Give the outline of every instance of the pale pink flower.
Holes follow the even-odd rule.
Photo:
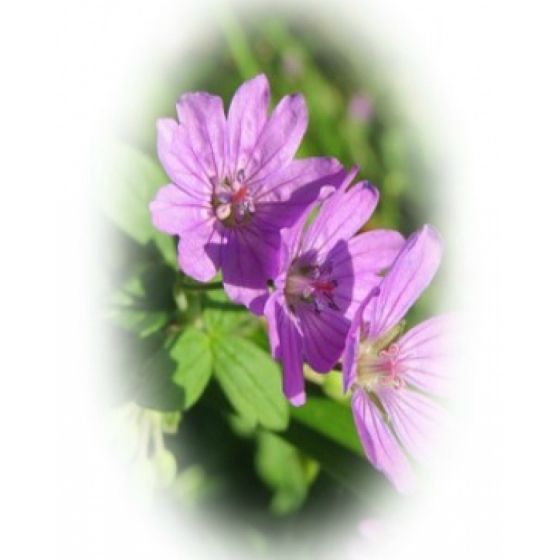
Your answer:
[[[411,306],[431,281],[440,263],[442,248],[439,236],[433,227],[425,226],[409,238],[381,283],[366,298],[358,310],[349,331],[343,361],[344,389],[353,389],[352,406],[355,423],[367,457],[372,464],[386,475],[400,491],[409,491],[414,485],[414,475],[403,448],[419,461],[426,461],[430,454],[430,441],[443,418],[444,409],[428,395],[442,395],[447,393],[448,370],[444,360],[445,354],[444,338],[448,330],[448,317],[441,316],[428,319],[403,334],[401,321]]]

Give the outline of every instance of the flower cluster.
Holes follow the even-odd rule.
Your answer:
[[[419,459],[423,457],[426,436],[440,411],[426,393],[441,394],[445,387],[438,362],[440,336],[445,332],[444,318],[433,318],[402,334],[402,318],[435,274],[441,257],[441,240],[433,227],[426,226],[406,239],[397,231],[379,229],[358,233],[375,210],[380,192],[366,180],[352,184],[359,169],[346,170],[336,159],[327,157],[294,158],[308,124],[306,103],[300,94],[285,96],[268,116],[270,92],[266,76],[260,75],[242,84],[234,95],[226,116],[221,98],[202,92],[183,94],[177,105],[178,121],[164,118],[158,122],[158,154],[171,183],[161,188],[150,206],[153,223],[159,230],[179,237],[178,258],[182,272],[204,283],[221,271],[224,288],[231,300],[266,318],[273,357],[282,363],[284,395],[295,407],[305,404],[304,363],[320,374],[329,372],[342,361],[344,391],[351,391],[354,420],[368,459],[402,491],[411,487],[411,470],[402,447]]]

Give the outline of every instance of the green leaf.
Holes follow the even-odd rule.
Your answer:
[[[107,162],[108,167],[107,174],[103,176],[100,191],[101,196],[100,204],[106,216],[123,231],[139,243],[145,246],[150,241],[154,242],[166,261],[176,267],[176,250],[173,238],[158,231],[152,224],[149,211],[149,204],[154,198],[159,188],[170,182],[159,164],[141,151],[127,145],[111,144],[108,149]]]
[[[291,422],[287,430],[282,434],[285,439],[303,452],[317,461],[325,472],[369,507],[374,499],[380,499],[378,491],[393,493],[391,486],[382,474],[374,469],[365,459],[361,459],[354,453],[317,431],[297,422]]]
[[[327,398],[315,397],[309,397],[305,405],[301,407],[291,407],[291,416],[298,422],[322,434],[346,448],[352,451],[360,457],[364,456],[363,449],[356,430],[350,408],[346,404],[337,402]]]
[[[189,408],[199,400],[211,377],[212,371],[212,355],[208,336],[204,333],[193,328],[186,328],[180,335],[171,349],[171,357],[177,362],[178,366],[173,376],[173,380],[179,385],[184,388],[185,394],[184,408]]]
[[[280,437],[269,432],[260,432],[257,442],[258,447],[255,459],[257,472],[262,479],[274,492],[270,507],[273,512],[280,515],[290,513],[298,510],[305,500],[308,492],[308,485],[313,476],[309,477],[310,469],[309,460],[304,456],[293,446]],[[311,469],[315,475],[318,471],[317,463],[312,462],[315,468]]]
[[[235,410],[249,422],[253,424],[259,424],[272,430],[283,430],[288,424],[288,405],[281,389],[281,376],[279,367],[268,354],[251,342],[235,335],[214,335],[211,339],[215,374],[225,394]]]
[[[230,413],[227,418],[229,425],[234,433],[238,436],[242,438],[253,438],[255,434],[258,429],[253,419],[242,416],[235,413]]]
[[[157,487],[162,488],[169,487],[173,482],[177,473],[177,462],[175,456],[168,450],[164,448],[157,452],[152,459],[155,470],[155,483]]]
[[[166,341],[164,336],[158,333],[144,338],[140,338],[132,333],[112,325],[108,325],[104,338],[101,342],[104,358],[103,363],[103,371],[107,373],[106,382],[111,385],[111,391],[117,402],[127,402],[134,401],[139,407],[165,412],[181,411],[185,400],[184,389],[174,382],[173,376],[178,364],[170,357],[169,352],[164,345]]]
[[[232,303],[223,291],[219,291],[212,293],[204,294],[203,299],[203,319],[206,330],[211,334],[223,335],[223,334],[236,331],[238,333],[239,329],[251,326],[255,324],[255,319],[249,313],[245,307]]]
[[[325,394],[335,400],[342,401],[346,400],[346,397],[344,395],[342,377],[340,371],[332,371],[327,374],[323,374],[324,380],[322,387]]]
[[[185,400],[185,392],[183,388],[177,384],[173,378],[177,365],[170,356],[168,349],[161,345],[140,367],[138,372],[139,382],[138,390],[135,397],[135,401],[140,407],[161,411],[178,411],[183,408]]]
[[[169,320],[170,314],[174,309],[174,303],[172,292],[175,276],[173,269],[161,262],[142,262],[135,268],[119,290],[112,295],[106,317],[122,328],[135,332],[142,337],[149,335],[163,327]]]
[[[181,412],[165,412],[160,414],[162,432],[165,434],[175,434],[177,433],[182,416]]]
[[[223,482],[218,478],[210,476],[200,465],[193,465],[176,476],[171,489],[172,494],[178,502],[188,507],[192,507],[210,499],[221,491]]]
[[[258,61],[254,55],[252,46],[242,27],[233,14],[228,11],[223,11],[219,20],[229,48],[230,53],[241,76],[246,80],[251,78],[260,72],[260,66]]]

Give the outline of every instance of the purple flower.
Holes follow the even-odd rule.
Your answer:
[[[282,61],[282,72],[287,78],[294,79],[300,76],[304,69],[304,63],[302,58],[300,54],[296,52],[287,53],[283,56]]]
[[[382,281],[363,301],[353,320],[343,357],[343,372],[344,390],[353,389],[352,408],[356,426],[369,461],[386,475],[400,491],[410,491],[415,480],[402,446],[419,461],[428,459],[430,437],[441,422],[444,410],[424,393],[442,395],[446,393],[446,372],[444,361],[444,337],[448,331],[446,316],[435,317],[421,323],[402,336],[402,319],[411,306],[431,281],[439,265],[442,249],[439,235],[433,227],[425,226],[409,238]]]
[[[348,105],[348,113],[351,119],[361,123],[367,123],[373,117],[374,111],[374,105],[369,95],[365,92],[356,92],[351,98]]]
[[[320,187],[332,180],[335,186],[343,168],[336,160],[328,158],[293,159],[307,126],[307,110],[303,96],[296,94],[283,97],[269,118],[267,114],[270,94],[268,81],[263,74],[242,84],[234,95],[226,118],[221,98],[204,92],[188,93],[182,96],[177,104],[178,120],[162,119],[158,121],[158,155],[172,183],[161,188],[150,207],[153,222],[158,229],[180,237],[178,252],[179,264],[185,273],[202,282],[210,281],[221,268],[225,290],[231,299],[244,304],[256,313],[261,313],[268,293],[266,281],[276,275],[280,238],[279,228],[292,226],[317,198]]]
[[[297,407],[305,402],[303,366],[305,360],[316,372],[325,373],[331,370],[340,358],[353,314],[371,287],[380,281],[378,274],[392,262],[404,242],[399,232],[380,230],[364,233],[350,239],[371,215],[378,201],[378,191],[365,180],[346,190],[358,170],[353,169],[342,186],[325,201],[311,225],[305,229],[306,215],[294,227],[283,232],[283,242],[279,264],[279,273],[273,282],[276,289],[267,302],[264,313],[268,321],[272,353],[275,359],[281,360],[283,367],[283,389],[287,398]]]

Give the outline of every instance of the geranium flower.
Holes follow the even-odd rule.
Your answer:
[[[331,181],[338,186],[343,177],[341,165],[335,159],[318,157],[297,160],[293,159],[307,126],[308,119],[305,101],[299,93],[282,98],[271,115],[267,115],[270,94],[268,81],[263,74],[243,83],[234,95],[226,118],[221,98],[204,92],[187,93],[181,97],[177,105],[178,121],[167,118],[158,121],[158,155],[172,183],[161,188],[150,207],[153,222],[157,228],[167,233],[179,236],[178,257],[180,266],[186,274],[202,282],[210,281],[221,268],[225,290],[231,299],[244,304],[256,313],[261,313],[267,296],[267,279],[276,276],[280,237],[279,228],[292,226],[317,198],[320,187]]]
[[[343,382],[345,391],[353,389],[352,406],[355,423],[367,457],[371,463],[388,477],[400,491],[410,491],[414,484],[414,475],[403,448],[418,460],[425,460],[429,457],[430,438],[442,420],[444,409],[426,394],[445,395],[448,389],[444,337],[448,331],[448,316],[435,317],[421,323],[402,335],[402,319],[411,306],[431,281],[440,263],[442,247],[438,233],[432,226],[425,226],[409,238],[382,281],[363,301],[352,322],[343,356]]]
[[[316,372],[325,373],[331,370],[340,358],[353,314],[371,287],[380,281],[378,274],[392,262],[404,241],[397,231],[379,230],[364,233],[350,239],[371,215],[378,202],[378,192],[370,183],[363,181],[346,191],[346,189],[358,171],[355,167],[350,173],[342,186],[326,199],[313,222],[305,229],[306,215],[293,228],[284,231],[278,274],[274,281],[275,291],[268,300],[265,309],[273,357],[283,363],[283,389],[287,398],[297,407],[305,402],[303,364],[305,360]]]

